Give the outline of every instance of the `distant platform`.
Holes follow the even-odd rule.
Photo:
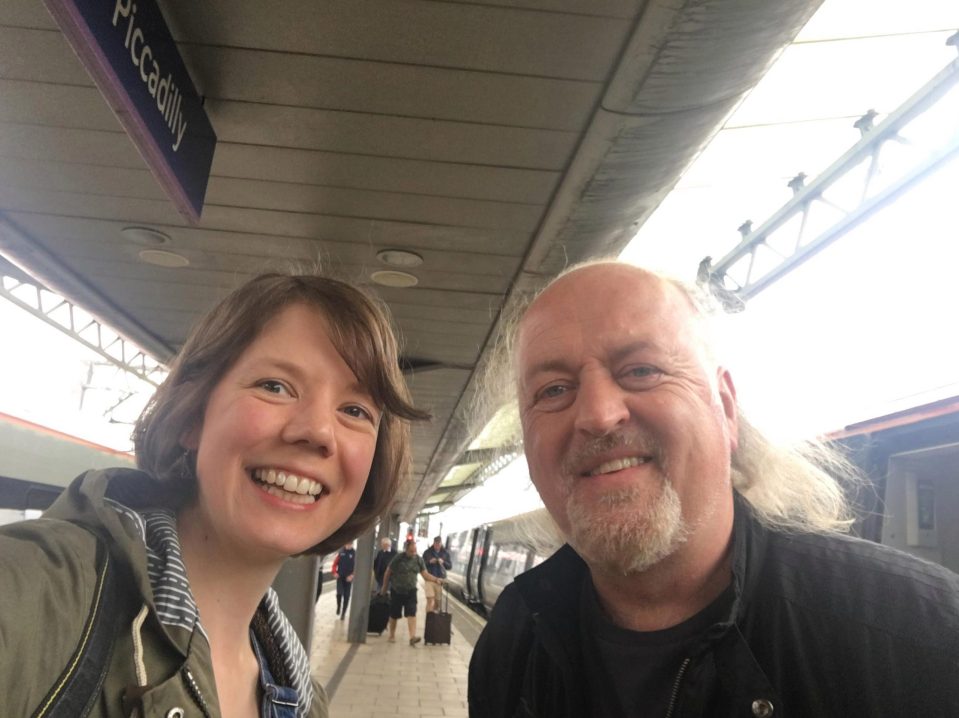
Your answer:
[[[474,642],[483,624],[483,620],[451,599],[450,612],[454,615],[451,645],[409,645],[406,619],[398,619],[395,643],[388,643],[386,631],[380,636],[368,633],[366,644],[352,644],[347,641],[347,620],[341,621],[336,617],[335,584],[325,583],[316,609],[311,660],[313,674],[326,688],[330,698],[330,713],[338,718],[382,718],[386,716],[449,716],[467,718],[467,673]],[[425,599],[421,583],[418,594],[417,634],[422,637],[425,618]]]

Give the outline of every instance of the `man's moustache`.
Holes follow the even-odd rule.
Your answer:
[[[653,462],[662,467],[662,454],[661,447],[658,441],[647,433],[638,431],[624,431],[591,438],[581,444],[571,447],[564,458],[561,465],[564,476],[573,479],[581,473],[581,468],[601,456],[617,449],[626,448],[634,450],[636,454],[653,457]]]

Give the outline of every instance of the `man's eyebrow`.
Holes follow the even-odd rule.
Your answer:
[[[569,371],[569,367],[568,362],[561,358],[552,358],[537,362],[531,365],[522,373],[522,378],[527,379],[541,373]]]
[[[616,362],[621,361],[633,354],[639,352],[659,350],[660,346],[652,341],[644,339],[640,339],[620,347],[616,347],[610,354],[611,359]]]
[[[567,359],[562,357],[555,357],[536,362],[530,365],[521,375],[524,380],[541,373],[571,371],[570,365]],[[648,351],[658,351],[660,346],[654,342],[646,339],[640,339],[614,348],[609,353],[609,358],[614,362],[622,361],[634,353]]]

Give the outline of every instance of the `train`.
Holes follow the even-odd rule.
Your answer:
[[[453,566],[447,573],[447,584],[451,592],[466,604],[483,616],[487,616],[504,588],[519,574],[541,563],[559,548],[564,542],[556,526],[545,509],[541,508],[520,515],[453,533],[447,537],[446,547],[451,557]]]

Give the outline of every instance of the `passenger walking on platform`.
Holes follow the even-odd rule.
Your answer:
[[[395,556],[386,570],[383,585],[380,590],[381,595],[386,593],[386,587],[390,586],[390,618],[388,632],[388,640],[394,643],[397,622],[400,617],[405,616],[407,620],[410,646],[414,646],[422,640],[416,633],[417,588],[416,588],[417,576],[422,576],[426,583],[442,584],[442,580],[428,573],[422,558],[416,552],[415,540],[407,540],[404,545],[404,552]]]
[[[392,560],[396,555],[396,551],[392,548],[392,539],[385,537],[380,540],[380,549],[375,556],[373,564],[374,582],[374,592],[379,593],[384,584],[384,576],[387,568]]]
[[[852,521],[843,486],[857,487],[841,459],[821,448],[815,455],[775,447],[742,417],[731,375],[708,342],[707,298],[678,282],[617,262],[599,262],[573,268],[549,285],[524,312],[507,341],[530,476],[568,543],[543,563],[516,578],[500,596],[472,655],[468,703],[472,718],[618,716],[890,717],[959,715],[959,577],[941,566],[841,533]]]
[[[336,593],[337,615],[343,621],[347,614],[355,568],[355,551],[352,542],[343,546],[338,553],[333,566],[333,572],[336,579]]]
[[[428,573],[440,579],[446,579],[446,571],[452,568],[450,555],[443,545],[441,536],[435,536],[433,544],[424,551],[423,557]],[[438,602],[442,590],[439,584],[427,582],[424,588],[424,592],[426,599],[426,612],[432,612],[438,610]]]
[[[194,328],[134,429],[138,469],[90,470],[76,479],[41,518],[0,527],[0,635],[4,664],[0,677],[3,716],[240,716],[318,718],[328,716],[326,693],[310,678],[308,658],[270,586],[288,556],[327,553],[370,528],[391,503],[409,464],[408,420],[426,417],[410,404],[388,318],[376,302],[352,286],[319,276],[260,275],[231,294]]]

